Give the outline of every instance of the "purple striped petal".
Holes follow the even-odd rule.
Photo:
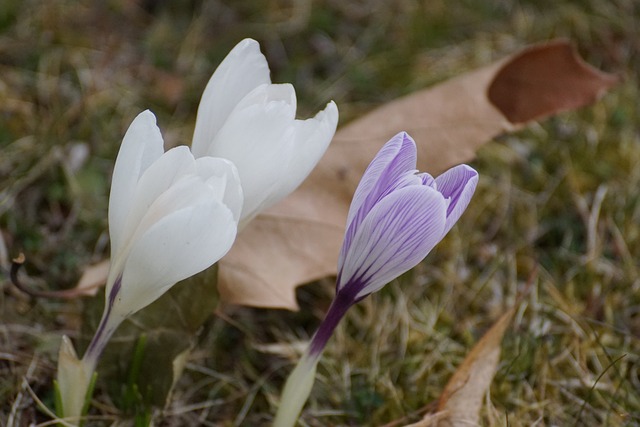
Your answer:
[[[415,142],[407,133],[401,132],[384,145],[367,168],[354,194],[348,215],[345,236],[340,258],[343,259],[349,249],[352,240],[360,224],[376,203],[394,190],[413,184],[419,184],[420,180],[414,173],[416,169],[416,160],[417,156]]]
[[[403,188],[395,191],[384,198],[373,207],[357,229],[349,250],[339,271],[337,287],[339,293],[347,293],[354,296],[354,302],[380,289],[387,283],[417,265],[443,237],[446,221],[446,202],[440,193],[431,187],[419,185]]]
[[[447,217],[446,224],[443,236],[453,227],[467,207],[474,193],[478,180],[478,173],[472,168],[466,165],[459,165],[450,169],[439,176],[435,179],[438,191],[449,201],[447,209]]]

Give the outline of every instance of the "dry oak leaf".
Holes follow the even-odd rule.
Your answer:
[[[339,129],[322,160],[302,186],[287,198],[254,219],[238,237],[231,251],[219,262],[219,289],[222,299],[227,303],[260,307],[298,309],[294,290],[298,286],[336,273],[338,255],[350,202],[360,177],[378,150],[392,136],[403,129],[412,135],[418,145],[419,169],[437,174],[452,166],[472,159],[478,148],[499,134],[516,130],[528,122],[592,103],[618,81],[617,77],[600,71],[583,62],[568,41],[559,40],[529,47],[500,61],[429,88],[392,101]]]

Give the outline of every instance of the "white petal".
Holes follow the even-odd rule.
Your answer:
[[[231,161],[225,159],[206,156],[196,159],[197,173],[209,186],[213,188],[216,194],[220,195],[217,199],[223,202],[229,208],[233,215],[235,222],[239,221],[244,198],[237,169]]]
[[[143,308],[154,301],[176,283],[205,269],[217,262],[230,248],[236,236],[236,225],[231,212],[225,205],[210,199],[208,202],[176,211],[158,221],[139,238],[132,248],[124,269],[121,290],[115,303],[119,312],[131,314]]]
[[[146,231],[164,218],[179,210],[213,201],[220,203],[216,198],[213,189],[200,178],[195,175],[188,175],[181,178],[164,192],[156,198],[146,211],[131,234],[131,241],[134,242],[142,236]]]
[[[285,173],[282,166],[290,164],[293,153],[293,146],[295,142],[295,93],[291,85],[263,85],[256,89],[244,99],[232,113],[216,137],[207,154],[228,159],[233,162],[238,170],[244,194],[244,202],[241,218],[250,218],[260,210],[263,203],[276,188]]]
[[[126,235],[124,234],[125,221],[135,200],[133,196],[136,189],[138,180],[148,167],[162,155],[164,151],[162,137],[159,129],[156,124],[155,116],[147,109],[138,115],[133,121],[125,135],[114,166],[109,202],[109,230],[111,239],[112,255],[119,250]]]
[[[283,103],[288,106],[287,110],[290,115],[291,120],[295,119],[295,114],[297,106],[297,100],[294,87],[291,84],[285,83],[283,84],[265,84],[257,87],[245,96],[237,105],[235,109],[243,109],[251,106],[255,104],[264,105],[266,109],[270,106],[277,107],[279,103]]]
[[[325,152],[335,133],[338,121],[338,110],[336,104],[332,101],[327,104],[326,108],[318,113],[315,117],[305,120],[295,120],[295,139],[292,158],[278,187],[275,191],[263,205],[261,209],[266,209],[285,197],[297,188],[307,177],[315,167]]]
[[[207,84],[199,105],[192,146],[193,153],[197,157],[204,156],[215,135],[227,119],[229,115],[242,98],[261,84],[270,83],[269,70],[267,62],[260,50],[259,44],[253,39],[245,39],[236,45],[218,67]]]
[[[138,226],[141,220],[147,213],[150,207],[162,193],[166,191],[179,180],[187,175],[195,173],[196,169],[195,159],[187,146],[178,146],[166,152],[151,165],[147,169],[140,178],[137,187],[131,196],[134,202],[127,218],[124,234],[125,238],[131,238],[135,230]]]

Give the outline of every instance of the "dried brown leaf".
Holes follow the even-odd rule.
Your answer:
[[[557,41],[547,45],[535,46],[525,51],[501,68],[489,88],[488,95],[491,102],[513,123],[522,123],[548,115],[550,111],[558,112],[574,109],[594,101],[608,89],[617,83],[618,78],[593,68],[579,57],[577,52],[567,41]],[[565,73],[558,73],[560,68]]]
[[[339,130],[321,162],[299,189],[283,201],[253,220],[239,236],[231,251],[220,263],[219,289],[222,299],[229,303],[262,307],[297,309],[295,287],[336,273],[337,260],[351,197],[364,170],[381,146],[392,136],[402,130],[409,132],[418,144],[419,168],[437,174],[456,164],[473,159],[478,148],[499,134],[516,130],[526,122],[591,103],[618,80],[585,64],[567,41],[555,41],[551,43],[529,47],[510,57],[425,90],[414,93],[384,105]]]
[[[90,265],[85,268],[75,289],[79,291],[77,295],[80,296],[94,296],[105,283],[109,272],[110,260],[109,259]]]
[[[479,415],[482,403],[495,375],[500,357],[501,343],[504,334],[511,321],[515,311],[515,307],[503,314],[476,344],[450,379],[444,389],[439,399],[437,408],[435,413],[428,413],[419,421],[404,427],[463,427],[479,425]]]
[[[501,350],[501,342],[504,334],[512,319],[516,308],[512,308],[501,316],[473,348],[448,382],[440,397],[438,404],[438,412],[443,412],[447,415],[437,423],[437,427],[453,427],[475,425],[479,425],[479,415],[483,400],[490,386],[497,369]]]

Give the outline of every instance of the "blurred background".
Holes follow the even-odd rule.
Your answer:
[[[0,287],[0,421],[24,426],[49,420],[36,407],[22,380],[50,407],[60,334],[78,335],[85,301],[36,300],[19,293],[8,280],[9,259],[23,250],[32,287],[55,290],[74,286],[86,265],[108,258],[107,212],[109,183],[115,157],[126,128],[139,111],[150,108],[157,116],[167,147],[190,143],[199,98],[212,72],[232,47],[245,36],[258,39],[270,65],[273,82],[293,82],[298,95],[298,117],[307,118],[332,99],[339,105],[341,125],[388,101],[495,61],[529,44],[561,37],[571,39],[588,63],[622,76],[624,81],[591,107],[560,115],[484,146],[473,164],[482,175],[478,191],[462,221],[422,265],[351,311],[330,344],[301,425],[398,425],[419,419],[436,401],[448,378],[484,331],[508,308],[536,265],[539,275],[504,339],[502,361],[483,411],[483,425],[640,425],[640,156],[638,77],[640,62],[640,4],[634,0],[519,1],[325,0],[227,1],[185,0],[0,0]],[[283,381],[295,361],[291,347],[310,337],[334,294],[329,280],[299,289],[300,313],[245,308],[212,316],[158,425],[268,425]],[[108,386],[100,386],[92,414],[105,416],[105,425],[131,416],[117,412]]]

